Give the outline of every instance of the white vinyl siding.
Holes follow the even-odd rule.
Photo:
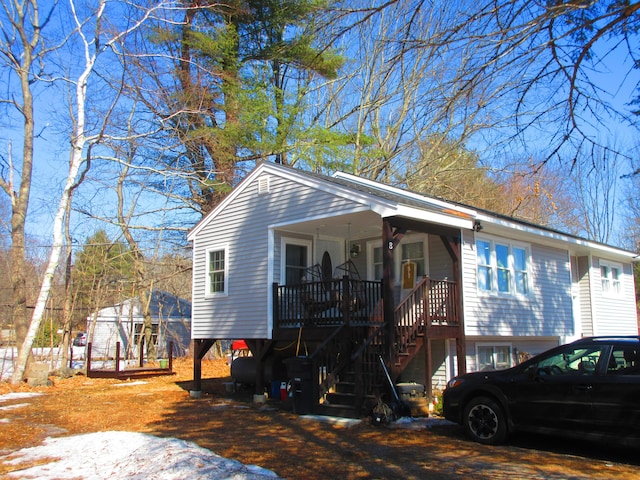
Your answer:
[[[617,264],[601,258],[592,257],[590,273],[591,285],[593,335],[638,335],[638,329],[637,316],[635,302],[635,287],[631,264]],[[607,283],[603,280],[609,279],[608,287],[613,288],[613,278],[611,272],[612,267],[618,268],[617,282],[619,282],[619,287],[615,287],[620,293],[607,292],[603,289]],[[603,266],[608,267],[608,278],[602,278]]]
[[[279,281],[280,269],[275,267],[280,265],[281,236],[276,230],[270,234],[271,225],[304,220],[311,217],[333,217],[360,207],[356,202],[333,195],[325,191],[301,184],[279,175],[270,175],[269,194],[258,195],[258,180],[246,185],[209,223],[199,230],[193,241],[193,277],[192,298],[193,304],[192,339],[237,339],[270,338],[272,313],[270,307],[271,281]],[[225,260],[228,266],[226,288],[227,296],[207,296],[207,252],[217,245],[227,245]]]
[[[478,288],[478,264],[474,231],[462,231],[463,239],[462,252],[464,315],[466,334],[472,336],[530,336],[559,337],[573,334],[574,329],[572,308],[570,262],[568,251],[529,243],[529,264],[527,270],[529,290],[528,295],[512,294],[501,294],[494,290],[491,295]],[[505,245],[521,245],[507,239],[479,237],[479,240],[486,240]]]
[[[577,257],[576,263],[579,300],[579,313],[583,335],[588,336],[594,335],[593,316],[593,308],[591,296],[591,289],[590,280],[591,276],[589,266],[589,257],[585,256]]]

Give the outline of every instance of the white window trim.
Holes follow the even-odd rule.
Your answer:
[[[476,258],[475,268],[476,276],[476,288],[479,295],[495,295],[509,297],[518,297],[527,298],[532,295],[532,257],[530,244],[524,243],[503,238],[499,238],[482,235],[476,235],[474,241],[474,251]],[[478,268],[477,240],[489,242],[490,246],[491,290],[480,289],[477,276]],[[507,246],[509,251],[509,292],[499,291],[498,282],[498,269],[496,253],[496,244]],[[527,270],[526,293],[516,292],[516,273],[514,256],[512,252],[514,247],[525,250]]]
[[[514,367],[513,354],[513,348],[512,343],[508,342],[476,342],[475,347],[475,353],[476,371],[480,371],[479,347],[489,347],[493,348],[498,347],[509,347],[509,366],[506,368]]]
[[[598,265],[598,274],[600,278],[600,285],[601,293],[603,297],[612,298],[620,298],[624,297],[624,284],[623,280],[624,272],[622,264],[600,259]],[[610,272],[613,269],[617,269],[619,274],[618,278],[619,286],[618,292],[613,289],[612,278],[609,279],[611,283],[611,287],[608,291],[604,291],[601,272],[601,267],[604,266],[608,267]]]
[[[288,237],[282,237],[281,240],[280,268],[280,283],[284,282],[286,278],[286,246],[289,245],[307,246],[307,268],[313,265],[312,261],[313,255],[312,251],[313,247],[313,242],[310,240],[300,238]]]
[[[210,298],[228,296],[229,280],[229,253],[228,244],[218,245],[210,247],[206,250],[205,261],[205,298]],[[211,283],[209,267],[210,267],[210,252],[222,251],[224,252],[224,290],[220,292],[211,292]]]

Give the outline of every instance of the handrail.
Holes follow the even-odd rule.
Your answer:
[[[356,409],[362,409],[367,396],[383,393],[384,384],[377,355],[382,354],[391,370],[407,352],[412,356],[421,343],[419,336],[427,335],[431,326],[447,327],[459,325],[456,283],[446,280],[434,280],[424,276],[395,309],[393,325],[383,322],[375,312],[380,309],[382,282],[354,280],[344,277],[328,282],[310,282],[296,286],[281,286],[273,283],[274,329],[302,328],[308,331],[310,327],[317,333],[317,327],[329,327],[320,344],[307,358],[311,361],[314,407],[341,380],[355,373],[356,378],[354,395]],[[393,345],[390,359],[388,347],[391,341]],[[394,341],[389,338],[391,333],[395,336]]]
[[[396,337],[394,353],[397,361],[398,356],[407,351],[409,347],[415,343],[418,336],[424,334],[428,334],[428,329],[433,326],[457,326],[461,323],[458,314],[458,307],[456,283],[448,280],[435,280],[425,276],[418,283],[400,303],[396,308],[394,316]]]
[[[411,291],[399,304],[396,308],[394,316],[395,326],[396,342],[394,351],[396,357],[406,350],[411,343],[415,342],[416,337],[424,330],[425,324],[429,321],[426,314],[429,310],[429,296],[428,292],[430,283],[429,277],[423,277]]]
[[[308,357],[312,361],[313,369],[313,376],[312,383],[314,387],[313,395],[316,402],[324,396],[335,384],[340,375],[346,368],[349,364],[349,355],[347,351],[349,345],[344,340],[346,335],[351,334],[345,325],[341,325],[333,331],[313,353]]]

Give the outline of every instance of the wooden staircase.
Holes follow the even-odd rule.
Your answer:
[[[312,397],[320,400],[313,407],[313,413],[350,418],[358,418],[368,413],[379,398],[389,400],[390,388],[379,364],[379,357],[388,358],[390,350],[392,359],[385,361],[394,383],[413,359],[424,347],[431,331],[438,338],[447,338],[440,335],[451,335],[459,321],[455,299],[451,296],[453,282],[431,280],[425,276],[395,309],[393,348],[389,349],[389,327],[384,323],[355,327],[343,326],[337,328],[311,356],[314,372],[318,373],[318,379],[313,384],[318,386]]]

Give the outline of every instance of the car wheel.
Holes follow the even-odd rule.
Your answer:
[[[507,436],[507,430],[506,417],[501,407],[493,399],[486,397],[475,397],[466,406],[464,412],[463,423],[466,433],[475,441],[484,444],[496,445],[505,441]]]

